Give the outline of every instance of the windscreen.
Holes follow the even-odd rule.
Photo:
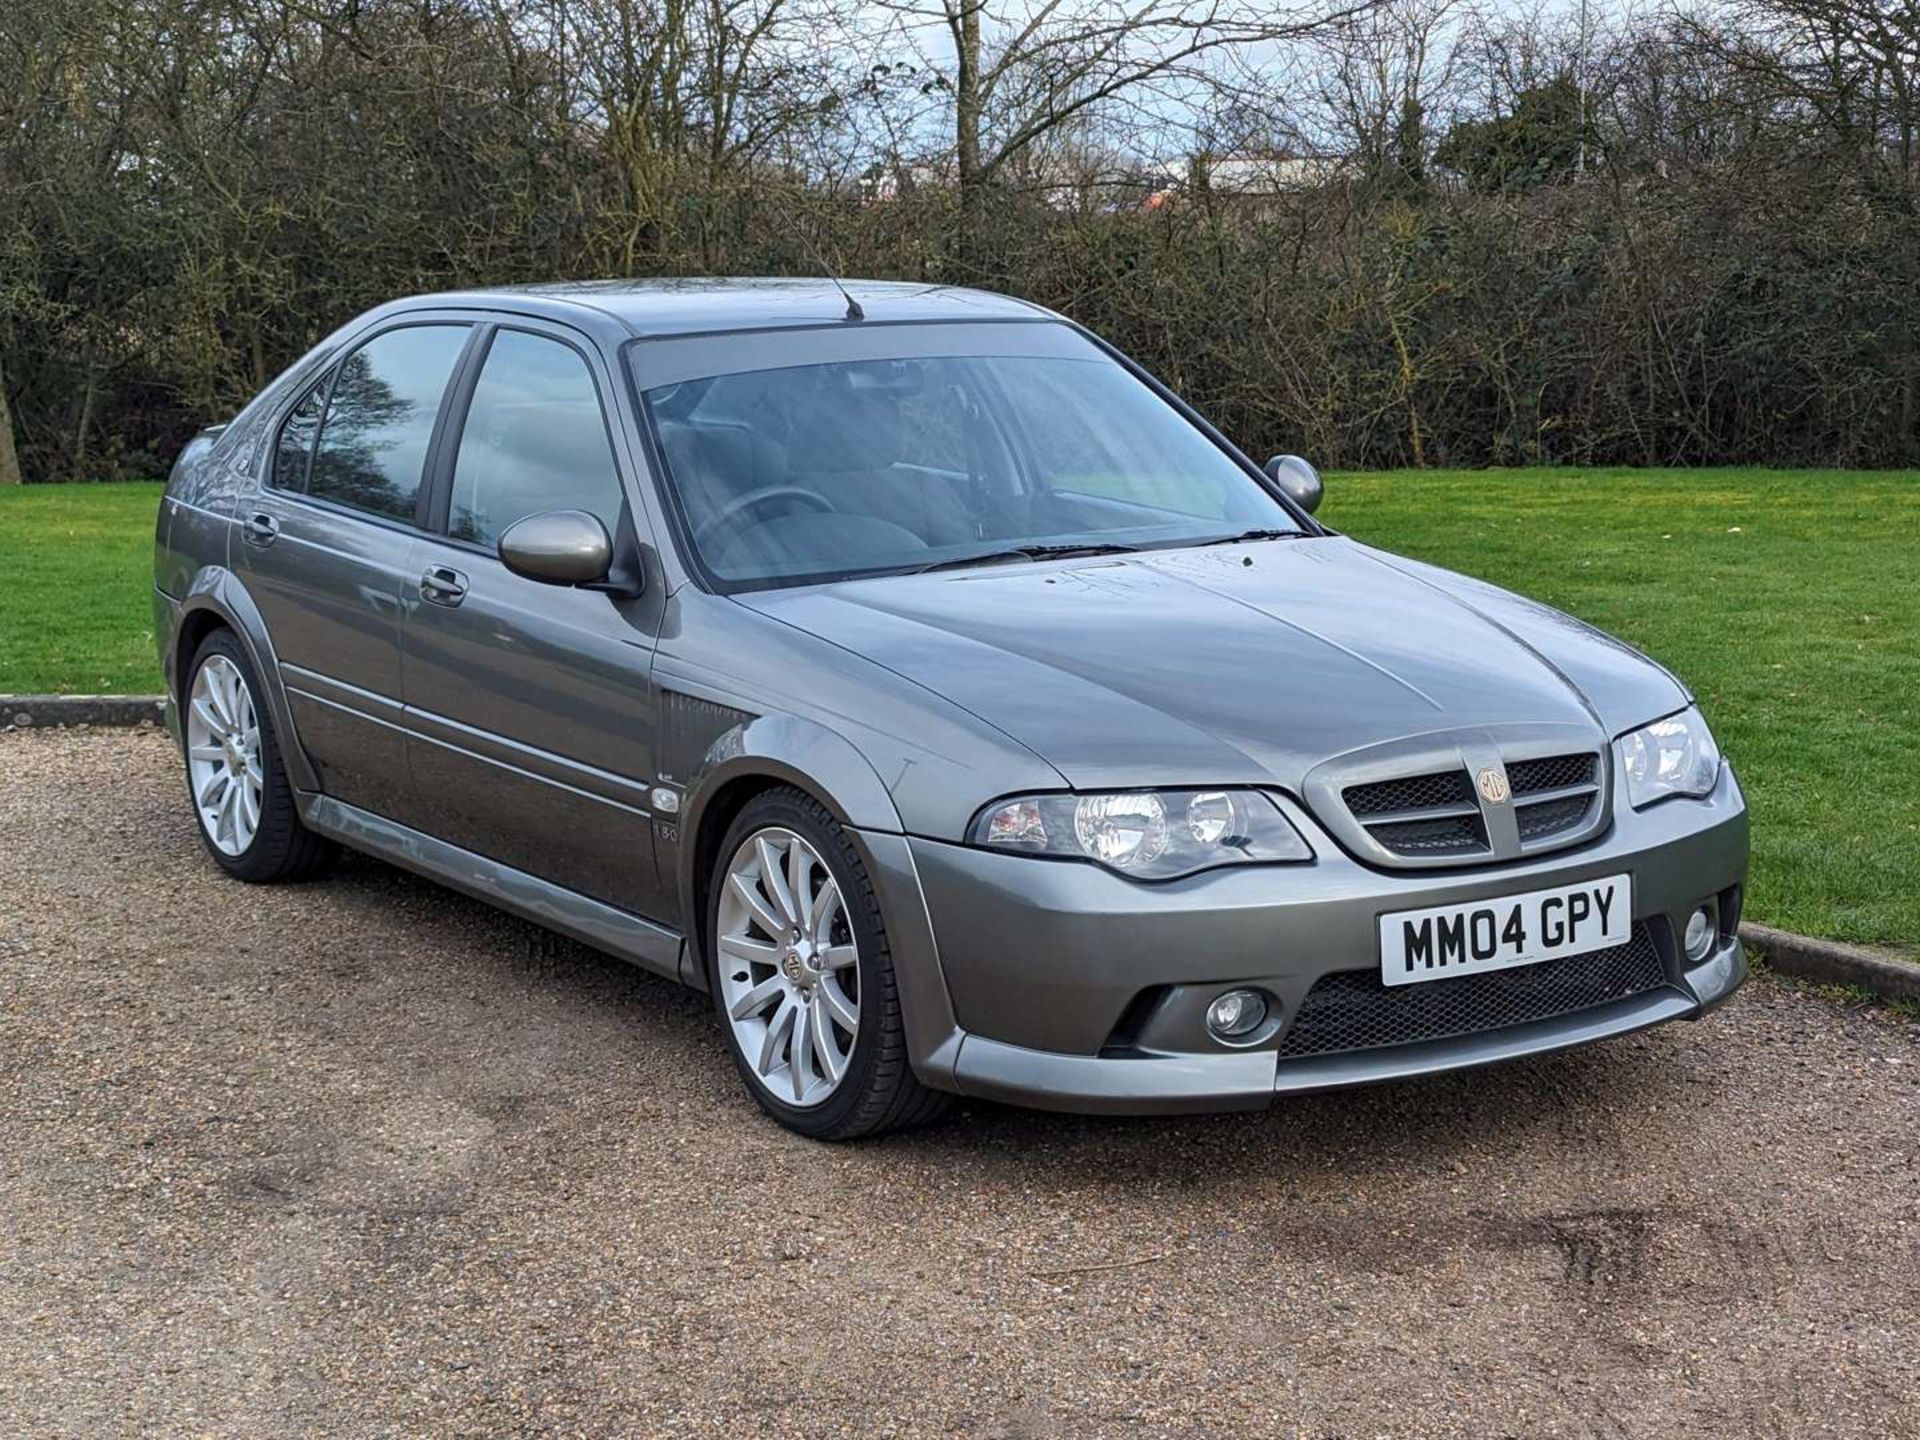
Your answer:
[[[643,398],[694,548],[710,575],[727,587],[761,587],[969,563],[999,563],[1052,548],[1163,548],[1260,529],[1290,532],[1301,528],[1284,507],[1238,464],[1128,370],[1087,345],[1083,354],[974,354],[855,358],[701,375],[643,388]]]

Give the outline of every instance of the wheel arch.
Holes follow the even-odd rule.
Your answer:
[[[171,704],[182,704],[193,656],[209,634],[222,627],[231,630],[242,644],[267,704],[283,760],[296,791],[317,791],[318,777],[300,745],[272,643],[259,610],[236,575],[220,566],[202,567],[181,603],[173,642],[168,652],[167,688]]]
[[[705,990],[709,963],[706,915],[722,842],[734,819],[758,794],[790,786],[820,803],[848,832],[856,848],[871,867],[862,830],[898,833],[902,827],[898,811],[875,769],[849,740],[817,722],[788,715],[763,715],[722,732],[708,747],[696,777],[685,787],[679,831],[676,887],[688,937],[686,982]]]
[[[226,615],[212,605],[199,605],[184,610],[178,626],[168,673],[168,688],[175,703],[184,704],[189,680],[188,670],[195,655],[210,634],[219,629],[237,630]]]

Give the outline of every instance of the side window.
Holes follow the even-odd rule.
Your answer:
[[[378,335],[343,360],[329,398],[310,475],[308,494],[403,521],[413,520],[428,448],[443,393],[470,332],[465,325],[425,325],[401,328]]]
[[[624,498],[592,374],[582,356],[567,344],[527,332],[503,329],[494,335],[469,406],[453,471],[448,527],[452,537],[491,546],[502,531],[526,515],[554,509],[579,509],[595,514],[613,535]]]
[[[309,461],[319,429],[328,376],[323,376],[307,392],[281,425],[274,451],[270,483],[278,488],[300,492],[305,489]]]

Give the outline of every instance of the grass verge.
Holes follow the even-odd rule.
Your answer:
[[[162,688],[152,635],[151,598],[154,523],[162,487],[158,483],[0,486],[0,693],[143,693]]]

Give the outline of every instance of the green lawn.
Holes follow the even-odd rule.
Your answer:
[[[0,693],[146,693],[161,689],[152,636],[151,597],[154,522],[162,486],[142,484],[0,486]]]
[[[1361,539],[1486,578],[1566,609],[1642,646],[1691,682],[1745,784],[1755,815],[1755,865],[1749,915],[1792,930],[1911,950],[1920,945],[1920,473],[1709,471],[1436,472],[1329,476],[1325,519]],[[46,486],[0,490],[0,691],[149,691],[157,688],[148,602],[151,527],[158,486]]]

